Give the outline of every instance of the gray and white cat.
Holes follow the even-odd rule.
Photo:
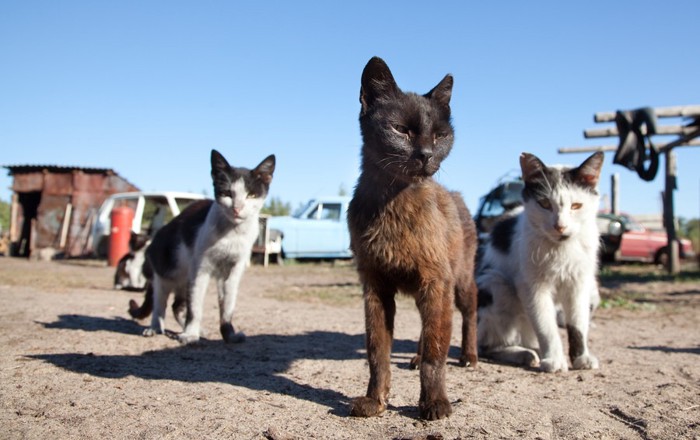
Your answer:
[[[502,362],[534,366],[545,372],[568,371],[568,366],[557,324],[557,307],[561,307],[568,335],[569,355],[574,369],[598,369],[598,361],[589,351],[587,342],[591,309],[598,304],[597,280],[599,232],[595,221],[600,199],[596,189],[603,161],[603,153],[594,153],[577,168],[549,167],[534,155],[524,153],[519,157],[525,186],[523,190],[524,209],[520,214],[503,220],[494,227],[480,266],[477,282],[479,287],[478,338],[480,355]]]
[[[210,280],[214,278],[217,283],[220,314],[220,331],[225,342],[241,342],[244,336],[236,334],[231,321],[237,298],[239,284],[250,258],[252,247],[259,233],[259,214],[269,189],[275,166],[275,157],[271,154],[252,170],[232,167],[218,151],[211,150],[211,173],[213,181],[215,200],[203,200],[192,203],[175,218],[157,232],[146,253],[153,272],[152,286],[153,310],[151,325],[143,334],[149,336],[164,332],[164,317],[169,294],[174,291],[175,299],[173,307],[177,320],[185,328],[178,338],[183,343],[190,343],[199,340],[204,298]]]

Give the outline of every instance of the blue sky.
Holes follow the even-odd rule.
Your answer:
[[[582,130],[600,125],[592,122],[595,111],[700,104],[700,60],[697,56],[699,1],[478,2],[286,1],[120,1],[116,2],[1,0],[0,13],[0,165],[51,164],[111,168],[143,190],[181,190],[212,194],[209,172],[209,151],[215,147],[237,166],[254,167],[269,153],[277,154],[277,169],[270,194],[296,206],[311,197],[337,194],[341,187],[351,192],[358,175],[360,138],[358,122],[360,75],[368,59],[376,54],[388,63],[401,89],[426,93],[448,72],[455,76],[452,105],[456,142],[437,179],[450,188],[461,191],[471,209],[502,175],[517,168],[520,151],[532,152],[548,163],[581,163],[587,154],[558,155],[558,147],[616,144],[616,139],[584,140]],[[613,163],[608,153],[600,190],[609,195],[609,174],[620,173],[621,209],[632,214],[661,212],[662,171],[652,183],[643,182],[633,173]],[[700,218],[700,147],[678,149],[679,190],[676,194],[677,215]],[[9,201],[11,180],[4,169],[0,173],[0,199]]]

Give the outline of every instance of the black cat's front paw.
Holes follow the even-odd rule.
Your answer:
[[[460,356],[458,364],[463,367],[467,367],[476,368],[478,363],[478,356],[474,354],[471,354],[467,353],[469,354],[464,354]]]
[[[353,400],[350,415],[354,417],[370,417],[377,416],[381,414],[386,410],[386,406],[377,400],[370,397],[360,397]]]
[[[409,364],[409,368],[413,370],[421,369],[420,368],[421,358],[421,355],[415,355],[411,360]]]
[[[432,401],[419,402],[419,412],[420,418],[430,421],[437,420],[450,416],[452,412],[452,408],[450,402],[446,399],[437,399]]]

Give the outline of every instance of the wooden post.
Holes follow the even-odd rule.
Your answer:
[[[11,200],[10,228],[9,230],[10,238],[9,236],[11,251],[14,243],[18,243],[20,239],[19,227],[18,223],[19,207],[18,194],[15,192],[13,192]],[[12,252],[9,253],[12,254]]]
[[[611,213],[615,215],[619,215],[619,173],[613,173],[611,176]]]
[[[679,250],[675,222],[675,214],[673,192],[676,188],[676,161],[675,152],[671,149],[664,151],[665,159],[665,178],[664,201],[663,205],[664,209],[664,225],[667,231],[668,251],[668,257],[667,267],[669,274],[676,274],[680,272]]]
[[[67,238],[72,212],[72,203],[67,203],[62,224],[60,236],[59,249],[65,252],[66,248]]]

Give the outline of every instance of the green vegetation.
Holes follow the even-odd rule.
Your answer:
[[[634,292],[622,291],[616,291],[611,296],[602,296],[599,306],[602,309],[621,308],[629,310],[653,310],[656,306],[649,299],[647,295]]]
[[[666,282],[696,282],[700,281],[700,271],[696,270],[684,270],[675,275],[668,274],[665,269],[647,265],[641,265],[637,266],[631,265],[624,265],[624,270],[611,266],[604,266],[600,268],[599,277],[602,282],[638,282],[642,283],[647,282],[661,281]]]
[[[3,232],[9,231],[11,206],[10,203],[4,201],[0,201],[0,227]]]
[[[291,204],[288,202],[282,202],[280,198],[276,197],[271,197],[262,209],[261,213],[273,216],[285,216],[290,214],[291,210]]]
[[[700,219],[694,218],[696,219],[687,220],[681,217],[679,220],[680,225],[679,232],[680,236],[691,240],[693,244],[693,248],[696,253],[700,253]]]

